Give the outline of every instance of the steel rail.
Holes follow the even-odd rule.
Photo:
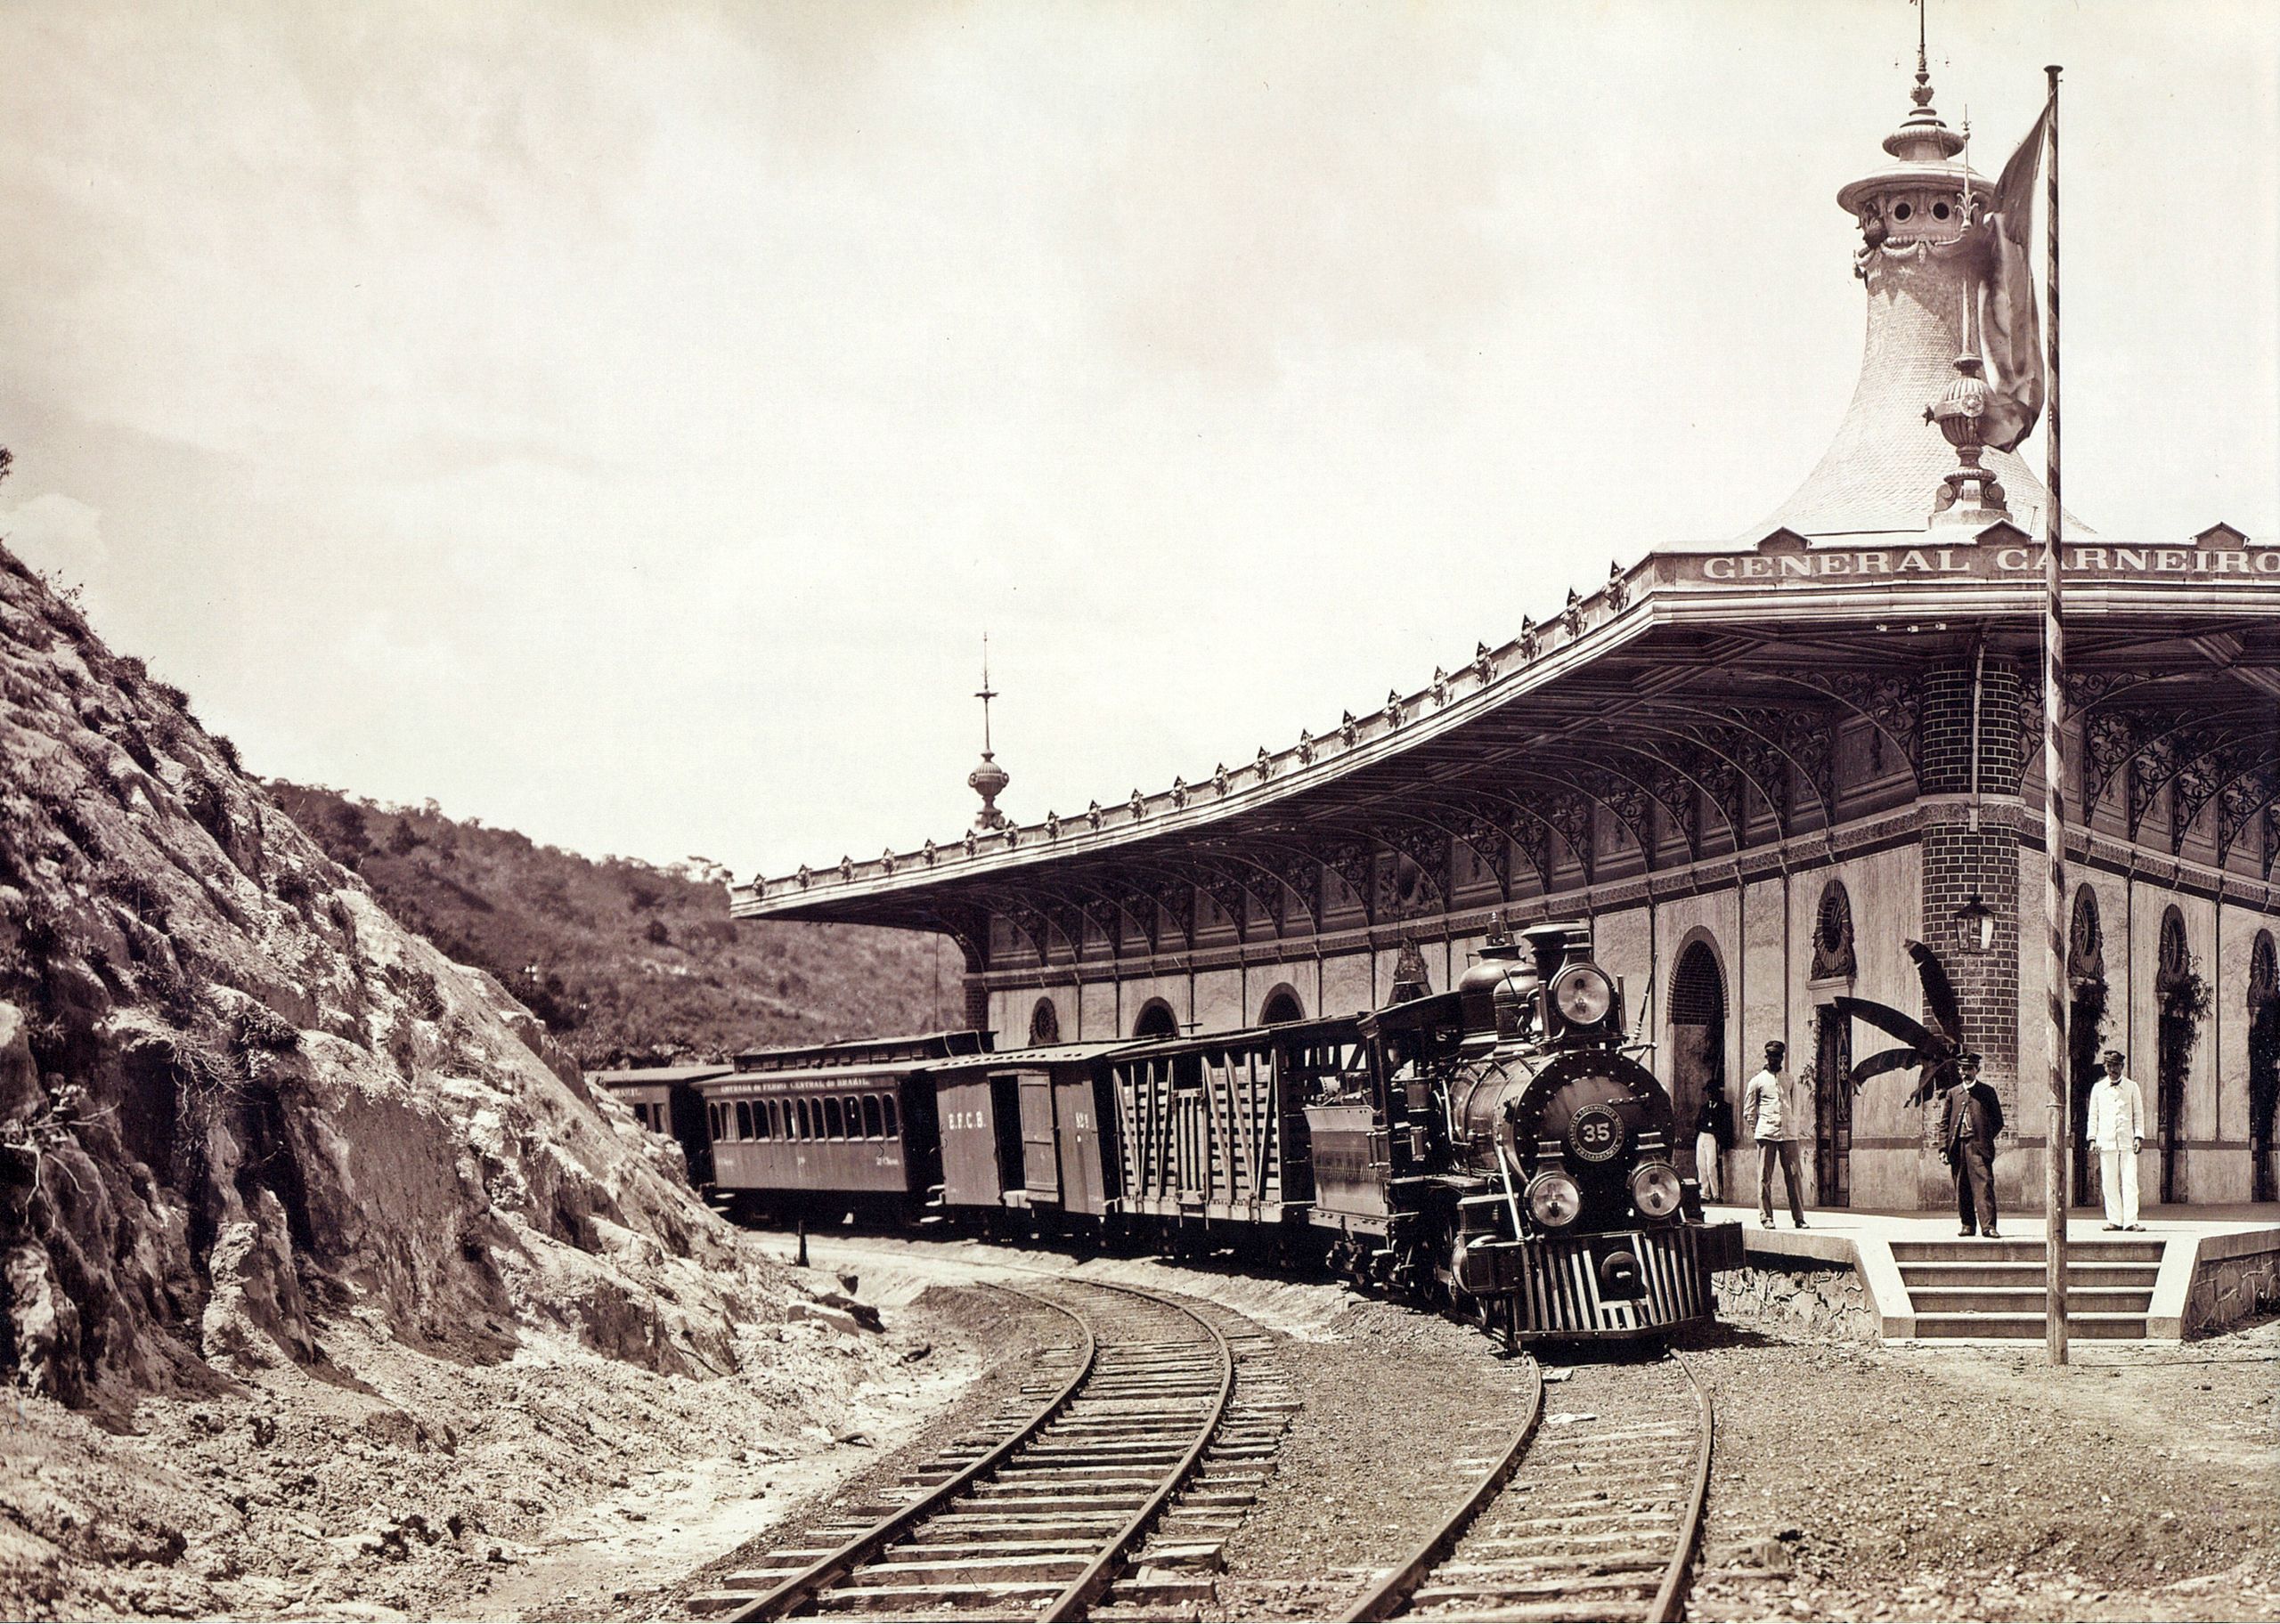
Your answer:
[[[1201,1325],[1217,1349],[1221,1363],[1221,1382],[1213,1407],[1189,1449],[1152,1497],[1040,1616],[1049,1622],[1079,1619],[1112,1581],[1115,1571],[1167,1505],[1192,1476],[1221,1427],[1230,1406],[1234,1384],[1235,1360],[1224,1334],[1201,1314],[1168,1298],[1128,1286],[1104,1286],[1105,1289],[1123,1292],[1176,1310]]]
[[[1691,1366],[1674,1352],[1670,1354],[1694,1389],[1699,1408],[1701,1435],[1689,1506],[1682,1518],[1677,1546],[1647,1617],[1650,1624],[1665,1624],[1680,1617],[1700,1535],[1710,1476],[1714,1433],[1714,1411],[1711,1398]]]
[[[1070,1380],[1012,1435],[918,1499],[896,1511],[753,1601],[723,1616],[735,1624],[782,1618],[811,1602],[822,1590],[851,1572],[1006,1462],[1067,1407],[1095,1367],[1099,1343],[1091,1327],[1076,1311],[1016,1287],[993,1287],[1051,1308],[1071,1318],[1084,1339],[1082,1354]]]
[[[1533,1388],[1525,1421],[1508,1449],[1445,1522],[1343,1616],[1348,1624],[1386,1619],[1397,1612],[1485,1507],[1493,1500],[1516,1469],[1535,1435],[1543,1417],[1545,1391],[1542,1365],[1531,1360]]]

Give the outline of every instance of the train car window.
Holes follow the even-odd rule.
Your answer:
[[[862,1098],[862,1115],[866,1138],[876,1140],[884,1137],[879,1097],[875,1095],[867,1095]]]
[[[709,1134],[712,1140],[718,1141],[725,1138],[721,1122],[721,1108],[718,1102],[709,1102],[707,1108]]]
[[[786,1125],[785,1116],[779,1101],[772,1100],[765,1102],[771,1133],[777,1138],[788,1137],[788,1131]]]
[[[766,1100],[755,1100],[753,1104],[753,1116],[756,1137],[763,1141],[774,1138],[774,1125]]]
[[[828,1137],[836,1140],[844,1136],[841,1104],[837,1097],[826,1096],[822,1102]]]
[[[796,1128],[795,1138],[803,1141],[812,1138],[807,1102],[804,1099],[795,1099],[790,1102],[790,1108],[795,1119]]]
[[[884,1136],[889,1139],[899,1138],[899,1129],[896,1101],[893,1096],[890,1095],[882,1099],[883,1125]]]
[[[843,1098],[843,1108],[846,1136],[851,1139],[863,1138],[863,1125],[859,1104],[857,1096],[850,1095]]]
[[[736,1103],[737,1127],[736,1138],[740,1141],[749,1141],[754,1137],[753,1133],[750,1102],[740,1100]]]

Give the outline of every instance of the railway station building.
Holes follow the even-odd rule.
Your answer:
[[[1837,1014],[1840,995],[1922,1009],[1911,941],[1937,956],[2008,1119],[1996,1168],[2004,1206],[2040,1208],[2048,1136],[2043,826],[2042,541],[2051,496],[2020,458],[1948,434],[1974,400],[1964,312],[1978,288],[1971,231],[1993,187],[1967,166],[1919,70],[1916,102],[1875,165],[1837,194],[1859,223],[1867,334],[1856,393],[1827,453],[1801,487],[1731,544],[1654,551],[1561,602],[1514,605],[1515,636],[1453,655],[1427,687],[1204,775],[1018,823],[995,808],[1006,773],[987,757],[973,776],[982,814],[957,836],[737,887],[737,916],[859,922],[947,933],[965,954],[967,1019],[1006,1047],[1233,1028],[1383,1006],[1406,984],[1446,988],[1498,922],[1585,921],[1685,1124],[1716,1082],[1736,1101],[1768,1038],[1783,1039],[1812,1103],[1803,1160],[1815,1206],[1903,1210],[1950,1207],[1951,1183],[1908,1068],[1852,1087],[1852,1064],[1890,1040]],[[2154,1119],[2139,1168],[2148,1202],[2274,1201],[2276,1065],[2280,1065],[2280,548],[2208,516],[2160,536],[2108,537],[2064,517],[2067,832],[2064,978],[2077,1119],[2105,1048],[2123,1050]],[[2095,1203],[2096,1158],[2075,1150],[2076,1200]]]

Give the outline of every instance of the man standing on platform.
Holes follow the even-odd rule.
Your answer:
[[[1799,1120],[1788,1080],[1783,1071],[1787,1045],[1776,1039],[1764,1044],[1764,1067],[1747,1084],[1743,1104],[1744,1120],[1760,1150],[1761,1226],[1773,1228],[1772,1186],[1775,1166],[1780,1165],[1795,1228],[1808,1228],[1803,1214],[1798,1152],[1796,1141]]]
[[[2144,1105],[2139,1084],[2124,1075],[2125,1058],[2120,1051],[2109,1049],[2102,1055],[2106,1075],[2097,1082],[2089,1093],[2086,1141],[2099,1150],[2101,1182],[2107,1230],[2138,1230],[2144,1227],[2138,1222],[2138,1204],[2137,1155],[2143,1150]]]
[[[1976,1212],[1976,1232],[1989,1238],[1999,1238],[1992,1170],[1996,1138],[2005,1123],[1999,1101],[1992,1089],[1980,1080],[1981,1056],[1967,1052],[1957,1057],[1958,1078],[1944,1095],[1942,1141],[1955,1178],[1962,1236],[1974,1235]]]

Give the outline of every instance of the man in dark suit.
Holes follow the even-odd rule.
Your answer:
[[[1941,1140],[1955,1179],[1962,1236],[1980,1235],[1998,1238],[1992,1168],[1996,1139],[2005,1122],[1996,1092],[1980,1079],[1981,1056],[1967,1052],[1957,1057],[1957,1074],[1944,1095]]]

